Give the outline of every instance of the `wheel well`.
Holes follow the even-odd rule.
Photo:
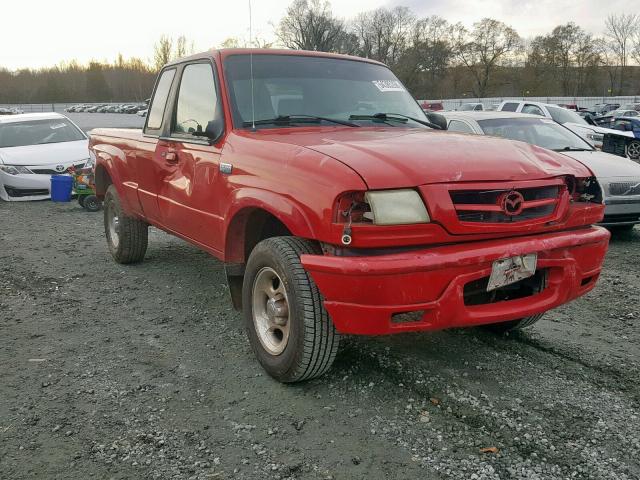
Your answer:
[[[225,270],[234,308],[241,311],[242,301],[242,285],[244,274],[244,267],[252,251],[259,242],[268,238],[279,236],[292,236],[291,231],[274,215],[264,210],[257,209],[247,209],[236,214],[229,227],[226,240]]]
[[[107,170],[102,166],[98,165],[95,170],[95,184],[96,196],[101,199],[103,199],[107,189],[113,182]]]

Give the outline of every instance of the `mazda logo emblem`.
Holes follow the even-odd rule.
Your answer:
[[[56,165],[55,168],[56,171],[61,173],[65,171],[65,169],[64,165]]]
[[[520,214],[524,207],[524,198],[522,194],[518,191],[512,190],[512,191],[504,193],[499,197],[499,205],[505,215],[511,216],[515,216]]]

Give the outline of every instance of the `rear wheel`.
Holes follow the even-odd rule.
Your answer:
[[[105,232],[109,249],[115,261],[122,264],[135,263],[142,261],[146,252],[148,240],[148,225],[144,222],[134,217],[129,216],[125,214],[121,206],[117,192],[114,186],[110,185],[107,190],[104,202],[104,220]]]
[[[529,327],[538,322],[542,318],[543,314],[535,315],[516,320],[503,322],[492,324],[485,325],[484,328],[485,328],[496,333],[506,333],[511,331],[518,330]]]
[[[248,336],[253,349],[263,368],[274,378],[282,382],[297,382],[320,376],[330,368],[338,349],[339,336],[322,303],[322,299],[316,285],[300,263],[300,255],[305,254],[321,254],[319,247],[312,242],[294,237],[273,237],[260,242],[252,251],[246,266],[243,284],[243,313]]]
[[[631,159],[635,160],[639,160],[640,158],[640,140],[633,140],[628,144],[627,149],[627,154]]]

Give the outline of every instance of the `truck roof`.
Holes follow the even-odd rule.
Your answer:
[[[250,48],[227,48],[225,49],[213,49],[185,57],[180,58],[170,62],[166,65],[173,65],[182,63],[186,61],[208,58],[220,58],[223,60],[227,57],[233,55],[246,55],[250,54],[257,55],[279,55],[302,56],[308,56],[340,59],[365,62],[386,66],[382,63],[374,60],[355,56],[315,51],[284,49]]]

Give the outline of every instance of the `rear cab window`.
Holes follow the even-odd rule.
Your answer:
[[[162,72],[157,83],[151,103],[144,131],[145,134],[158,135],[162,126],[167,102],[176,72],[175,67]]]
[[[501,111],[514,112],[516,111],[519,104],[515,102],[506,102],[501,109]]]

